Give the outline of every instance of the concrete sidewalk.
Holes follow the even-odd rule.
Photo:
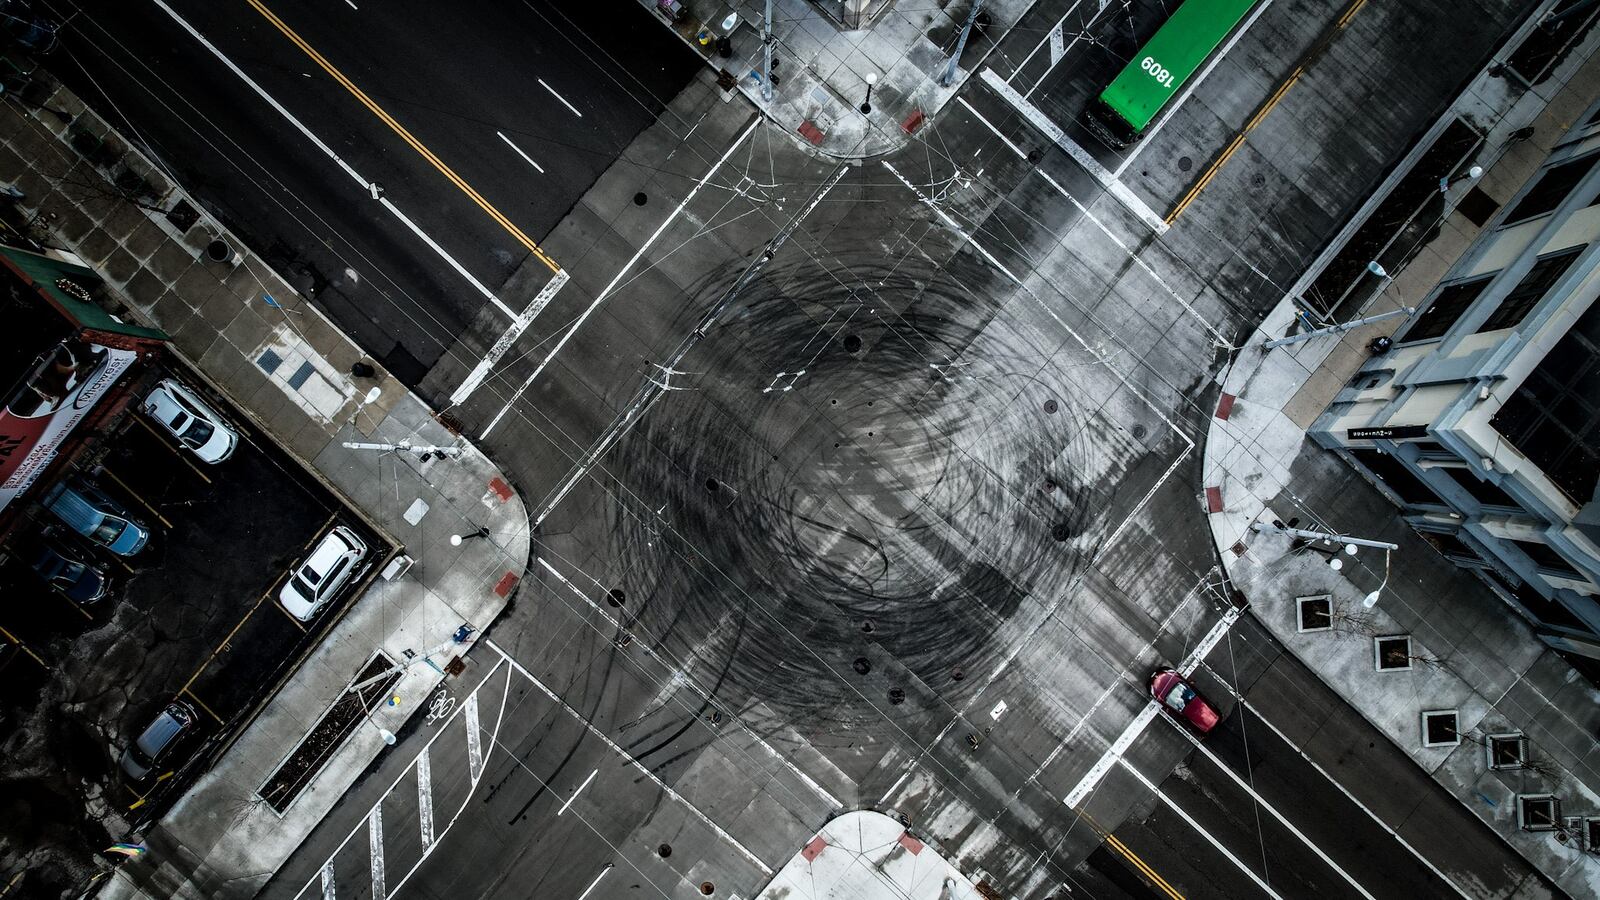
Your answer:
[[[1268,351],[1260,345],[1294,327],[1296,299],[1291,293],[1258,327],[1220,378],[1224,395],[1207,428],[1202,496],[1213,538],[1230,577],[1274,635],[1437,781],[1562,889],[1576,896],[1600,896],[1600,860],[1553,834],[1521,830],[1516,795],[1551,793],[1563,798],[1565,815],[1600,815],[1600,706],[1590,685],[1487,588],[1456,568],[1399,519],[1393,506],[1342,462],[1305,440],[1305,431],[1366,359],[1371,338],[1396,331],[1397,319]],[[1486,73],[1473,82],[1444,117],[1469,120],[1488,132],[1476,162],[1487,169],[1477,186],[1503,203],[1531,174],[1600,85],[1600,38],[1591,35],[1546,82],[1521,95]],[[1437,234],[1367,303],[1364,316],[1419,303],[1469,245],[1480,229],[1454,208],[1472,184],[1452,186]],[[1287,537],[1253,532],[1254,522],[1299,519],[1299,527],[1398,543],[1388,573],[1383,550],[1362,550],[1337,572],[1318,554],[1293,552]],[[1527,736],[1536,765],[1519,770],[1491,771],[1486,760],[1486,736],[1517,731]],[[1409,634],[1411,665],[1403,671],[1376,671],[1375,637]],[[1457,710],[1461,742],[1428,747],[1422,730],[1424,711]],[[1335,623],[1331,630],[1301,631],[1296,599],[1326,595]],[[1385,581],[1378,607],[1363,611],[1361,598]],[[1510,135],[1532,124],[1534,137],[1522,142]]]
[[[1036,0],[989,0],[982,8],[992,23],[985,29],[974,28],[961,55],[966,67],[957,66],[948,86],[941,84],[971,5],[967,1],[909,5],[879,4],[869,25],[849,30],[812,0],[772,0],[775,80],[770,101],[762,94],[764,0],[681,0],[685,15],[672,23],[654,0],[638,0],[651,14],[674,31],[714,69],[727,71],[747,98],[801,144],[827,156],[845,159],[879,156],[903,147],[954,95],[1011,28],[1019,22]],[[715,44],[730,13],[738,18],[729,35],[733,50],[728,58],[720,57]],[[869,74],[875,78],[867,114],[859,109],[867,99]]]
[[[279,689],[236,734],[217,762],[152,828],[124,837],[149,844],[149,856],[118,871],[105,896],[251,897],[385,747],[377,728],[359,726],[281,817],[258,798],[258,790],[377,651],[404,667],[393,706],[375,713],[375,723],[397,733],[445,677],[440,668],[472,647],[451,639],[462,624],[485,629],[508,603],[527,562],[531,538],[524,504],[490,459],[448,430],[425,404],[378,365],[249,251],[219,262],[205,253],[213,239],[243,245],[203,213],[186,229],[164,214],[180,202],[196,203],[77,98],[61,88],[38,109],[0,103],[0,178],[26,193],[20,204],[51,224],[52,240],[105,278],[109,296],[126,302],[119,314],[155,324],[173,336],[173,348],[248,416],[253,427],[284,447],[396,547],[398,564],[377,577]],[[455,458],[346,449],[347,440],[448,446],[460,450]],[[73,148],[114,146],[111,168],[101,167]],[[351,366],[363,360],[374,369],[369,377],[352,377]]]

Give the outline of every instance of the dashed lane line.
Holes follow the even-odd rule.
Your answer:
[[[1276,900],[1285,900],[1280,894],[1207,831],[1194,819],[1133,766],[1124,760],[1119,760],[1123,768],[1188,824],[1209,843],[1229,860],[1265,893]]]

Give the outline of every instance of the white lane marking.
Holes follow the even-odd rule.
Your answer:
[[[495,131],[498,137],[541,174],[545,173],[544,169],[524,151],[507,136],[503,132]]]
[[[776,760],[786,766],[789,771],[816,793],[834,809],[844,806],[842,801],[833,795],[820,784],[781,753],[753,729],[749,728],[737,715],[734,719],[750,738]],[[540,565],[619,631],[623,628],[622,623],[540,556],[537,561]],[[668,669],[679,669],[684,668],[673,661],[663,659],[650,642],[637,642],[640,647],[659,664]],[[713,697],[692,678],[686,678],[685,683],[705,701],[710,702]]]
[[[1096,786],[1113,764],[1121,760],[1122,755],[1158,712],[1160,707],[1151,699],[1112,745],[1064,798],[1063,803],[1075,809]],[[1217,644],[1243,613],[1239,608],[1230,606],[1227,612],[1213,626],[1186,658],[1179,665],[1179,671],[1187,677]]]
[[[359,11],[359,8],[353,0],[344,0],[352,9]]]
[[[1111,194],[1157,234],[1164,234],[1170,226],[1152,210],[1125,184],[1096,160],[1032,103],[1019,94],[989,67],[982,72],[983,81],[1086,170]]]
[[[480,387],[492,369],[533,321],[551,301],[555,295],[570,279],[570,274],[565,268],[555,273],[521,315],[517,316],[450,397],[451,404],[455,405],[463,402]]]
[[[320,873],[323,900],[335,900],[336,896],[334,868],[331,857],[325,864]]]
[[[1047,173],[1036,167],[1032,169],[1096,226],[1143,271],[1153,279],[1217,340],[1225,345],[1229,343],[1220,331],[1204,318],[1135,252],[1084,205]],[[960,103],[1001,140],[1003,144],[1020,158],[1025,158],[1025,153],[1015,143],[1010,140],[963,98],[957,97]]]
[[[582,113],[553,88],[545,82],[542,78],[538,78],[538,83],[542,86],[554,97],[571,111],[575,115],[582,118]]]
[[[1191,77],[1180,94],[1168,102],[1161,116],[1152,128],[1144,133],[1131,152],[1113,173],[1119,177],[1149,145],[1152,139],[1199,85],[1231,50],[1262,14],[1271,4],[1273,0],[1261,0],[1251,14],[1220,49],[1212,53],[1207,64],[1197,76]]]
[[[1154,784],[1128,762],[1122,761],[1123,768],[1130,773],[1159,799],[1176,813],[1209,843],[1232,862],[1242,872],[1267,894],[1277,900],[1283,900],[1282,896],[1230,851]]]
[[[502,409],[483,430],[479,438],[487,438],[506,414],[602,302],[607,299],[616,286],[717,171],[763,120],[758,117],[732,144],[678,205],[673,212],[638,249],[635,253],[591,303],[587,309],[577,318],[531,374],[525,379]]]
[[[162,0],[155,0],[155,4],[222,63],[314,145],[332,160],[361,187],[363,192],[371,192],[375,183],[364,177],[230,59]],[[486,287],[474,277],[386,198],[380,198],[384,206],[476,289],[513,319],[516,315]]]
[[[1010,82],[1017,77],[1039,51],[1049,44],[1052,39],[1052,34],[1056,28],[1061,28],[1070,14],[1077,10],[1082,0],[1073,0],[1073,2],[1051,28],[1042,30],[1043,37],[1024,58],[1006,81]],[[1102,11],[1107,4],[1103,1],[1100,5]],[[1051,70],[1047,68],[1045,74]]]
[[[1169,719],[1170,725],[1216,766],[1227,774],[1234,783],[1252,797],[1259,806],[1266,809],[1274,818],[1367,900],[1376,900],[1373,896],[1345,870],[1334,862],[1316,843],[1312,841],[1239,775],[1228,766],[1186,728],[1174,720]]]
[[[430,236],[425,232],[386,197],[380,197],[378,201],[481,294],[508,317],[515,318],[515,312],[502,301],[486,286],[466,270],[464,266],[448,253]]]
[[[628,761],[660,790],[676,802],[680,803],[705,825],[769,877],[775,872],[756,855],[674,789],[661,780],[657,774],[623,749],[516,660],[507,654],[491,638],[482,641],[500,654],[507,663],[514,668],[572,717],[582,724],[588,732],[598,738],[620,757]]]
[[[608,863],[585,890],[579,896],[576,900],[584,900],[593,890],[604,876],[610,871],[613,866]]]
[[[464,721],[466,729],[470,780],[475,787],[483,772],[483,757],[479,719],[479,708],[475,691],[467,699],[464,705],[465,709]]]
[[[434,833],[433,802],[431,787],[431,762],[429,750],[426,746],[416,758],[416,769],[420,834],[424,857],[432,851],[435,837]]]
[[[382,821],[381,804],[373,807],[368,816],[368,828],[370,852],[370,867],[372,887],[372,897],[376,900],[385,900],[387,893],[384,881],[384,867]]]
[[[1465,900],[1473,900],[1474,895],[1469,893],[1425,857],[1397,832],[1360,801],[1340,782],[1315,761],[1301,748],[1289,739],[1287,735],[1261,713],[1259,709],[1243,697],[1235,693],[1239,702],[1279,737],[1285,744],[1293,749],[1308,763],[1395,840]]]
[[[598,773],[596,768],[562,805],[558,810],[557,816],[562,816],[576,799],[579,794],[591,783]]]

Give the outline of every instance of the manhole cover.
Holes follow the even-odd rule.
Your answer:
[[[1147,428],[1142,424],[1136,424],[1132,426],[1131,432],[1134,438],[1141,440],[1147,435]]]
[[[1257,173],[1252,177],[1251,181],[1253,186],[1258,188],[1264,186],[1266,182],[1266,178],[1263,174]]]
[[[1054,399],[1049,399],[1044,402],[1043,409],[1046,414],[1055,414],[1058,410],[1058,402]]]
[[[664,843],[657,848],[658,856],[662,858],[670,857],[672,853],[672,848],[670,844]]]
[[[626,599],[624,590],[618,588],[613,588],[607,594],[607,601],[611,606],[616,607],[622,606]]]
[[[1192,167],[1193,162],[1191,158],[1187,156],[1184,156],[1179,159],[1177,164],[1180,171],[1189,171]]]
[[[708,492],[715,493],[720,489],[720,485],[716,478],[707,478],[705,482],[705,487]]]
[[[633,196],[633,201],[635,205],[640,206],[646,205],[648,201],[648,197],[646,193],[641,191],[637,193]]]
[[[965,675],[964,669],[958,667],[952,670],[951,676],[954,681],[960,681],[964,679]]]
[[[1059,523],[1052,527],[1051,532],[1053,539],[1058,542],[1063,542],[1069,540],[1073,535],[1073,531],[1070,525],[1063,523]]]
[[[704,895],[709,896],[713,894],[715,890],[714,883],[707,881],[700,884],[700,892]]]
[[[1053,480],[1046,480],[1043,484],[1042,488],[1046,494],[1055,492],[1058,486]]]
[[[860,675],[865,675],[869,673],[871,669],[871,663],[866,657],[857,657],[854,661],[852,666],[855,672]]]
[[[870,620],[864,620],[861,625],[861,631],[866,634],[871,634],[875,632],[875,624]]]
[[[859,335],[851,334],[845,337],[843,341],[844,349],[849,353],[856,353],[861,349],[862,341]]]
[[[897,688],[893,688],[888,693],[888,700],[891,705],[901,705],[905,700],[905,693],[903,689]]]

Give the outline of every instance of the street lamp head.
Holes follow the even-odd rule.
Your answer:
[[[1381,591],[1375,590],[1365,595],[1361,605],[1365,609],[1371,609],[1377,604],[1379,597]]]
[[[395,734],[388,730],[381,727],[378,728],[379,732],[385,744],[392,746],[396,744],[397,738]]]
[[[1482,177],[1484,170],[1482,166],[1474,165],[1469,168],[1467,173],[1469,178],[1475,180]]]
[[[877,79],[877,73],[873,72],[870,72],[865,75],[866,82],[870,85],[875,83]]]
[[[373,387],[365,394],[363,401],[364,404],[370,404],[378,399],[382,392],[380,387]]]
[[[452,546],[460,546],[463,541],[463,537],[459,534],[452,534],[450,537],[450,542]]]
[[[1355,556],[1358,551],[1358,546],[1352,543],[1347,543],[1344,547],[1344,552],[1348,555]]]

